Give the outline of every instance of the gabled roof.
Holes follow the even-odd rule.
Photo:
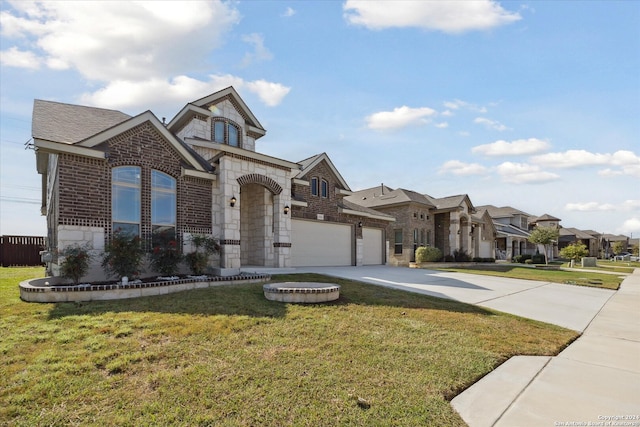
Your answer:
[[[488,211],[490,216],[495,219],[496,218],[507,218],[512,217],[516,215],[521,215],[531,217],[532,215],[509,206],[501,207],[497,207],[493,205],[483,205],[481,206],[477,206],[476,209],[477,211],[484,210]]]
[[[200,171],[209,171],[213,168],[183,142],[170,132],[167,129],[150,110],[140,114],[79,142],[77,145],[88,148],[92,148],[124,132],[142,124],[148,122],[165,138],[190,166]]]
[[[34,103],[32,122],[32,138],[68,144],[74,144],[131,118],[132,117],[119,111],[99,108],[48,101],[36,99]]]
[[[411,190],[401,189],[392,189],[389,187],[382,185],[358,191],[349,196],[348,200],[363,206],[371,208],[377,208],[404,203],[416,203],[424,205],[430,209],[436,207],[426,196]]]
[[[533,218],[529,221],[532,223],[543,221],[552,221],[559,222],[562,220],[561,219],[554,217],[548,214],[545,214],[541,216],[536,218]]]
[[[196,114],[205,114],[208,116],[212,114],[207,108],[211,105],[215,104],[225,99],[229,99],[236,107],[241,115],[245,118],[245,124],[248,125],[250,131],[261,136],[265,135],[266,131],[233,87],[229,87],[189,103],[171,120],[167,126],[170,130],[182,123],[187,117]]]
[[[427,194],[423,195],[432,202],[435,206],[437,210],[451,210],[459,208],[457,207],[462,207],[463,203],[467,204],[471,213],[476,211],[468,195],[466,194],[457,195],[440,198],[435,198]]]
[[[293,178],[302,179],[306,177],[308,173],[312,170],[319,164],[323,161],[325,161],[335,176],[342,187],[344,189],[350,192],[351,190],[342,176],[334,165],[331,161],[326,153],[321,153],[308,158],[301,161],[297,162],[301,168],[300,172]]]
[[[345,213],[364,216],[365,217],[382,220],[390,222],[395,222],[396,218],[390,215],[385,214],[370,208],[365,207],[349,201],[344,199],[343,199],[338,202],[338,206],[343,213]]]
[[[584,231],[574,228],[568,227],[564,227],[566,228],[560,228],[559,231],[559,235],[560,237],[565,236],[574,236],[576,237],[574,238],[587,240],[588,239],[595,239],[595,237],[588,233]]]

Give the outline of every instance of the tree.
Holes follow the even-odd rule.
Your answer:
[[[587,247],[584,243],[580,242],[575,242],[563,248],[560,252],[560,256],[563,258],[567,258],[575,261],[579,259],[588,255],[588,251]]]
[[[559,232],[557,228],[553,227],[536,227],[531,233],[528,239],[529,242],[536,244],[540,244],[544,246],[545,251],[545,264],[548,264],[548,256],[549,248],[557,241],[559,236]]]
[[[621,241],[617,241],[612,244],[612,250],[615,255],[622,253],[625,249],[625,244]]]

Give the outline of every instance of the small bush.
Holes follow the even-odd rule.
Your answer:
[[[545,261],[545,256],[541,254],[537,254],[533,256],[532,257],[532,263],[535,264],[545,264],[546,260]]]
[[[455,261],[460,262],[469,262],[471,259],[470,255],[465,251],[463,250],[454,250],[453,256]]]
[[[60,273],[63,278],[67,278],[72,280],[74,284],[78,284],[80,279],[87,273],[91,259],[92,258],[88,251],[89,249],[87,245],[80,246],[78,245],[74,245],[66,248],[60,253],[64,258],[61,264],[61,269]]]
[[[153,246],[151,254],[151,264],[154,270],[159,272],[162,276],[172,276],[177,272],[179,264],[182,260],[182,255],[178,243],[175,238],[175,234],[173,230],[154,233],[153,240]]]
[[[443,259],[444,259],[444,262],[454,262],[455,260],[454,256],[449,254],[447,255],[445,255]]]
[[[417,263],[428,262],[436,262],[442,259],[442,252],[439,248],[428,246],[430,247],[420,247],[416,249],[415,258]]]
[[[210,256],[218,252],[220,248],[218,241],[212,237],[204,235],[194,235],[192,238],[192,243],[195,247],[195,251],[186,254],[185,259],[193,275],[201,275],[205,274],[208,266]]]
[[[102,261],[102,266],[107,276],[111,276],[135,278],[139,276],[140,267],[144,253],[139,236],[136,236],[117,230],[113,234],[111,241],[107,243]]]
[[[533,257],[529,254],[521,254],[513,257],[513,262],[518,263],[525,263],[526,261],[531,259]]]
[[[495,263],[495,259],[493,258],[489,258],[475,257],[471,260],[474,262],[479,263]]]

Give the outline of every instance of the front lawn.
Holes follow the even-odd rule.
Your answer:
[[[366,426],[465,425],[449,403],[451,398],[514,354],[555,355],[577,336],[573,331],[453,301],[312,274],[276,276],[271,281],[297,280],[339,283],[342,287],[340,300],[319,305],[286,304],[265,300],[261,285],[232,285],[129,300],[48,304],[26,303],[19,300],[18,281],[42,275],[41,268],[2,268],[0,287],[0,355],[2,359],[0,382],[0,425],[136,425],[295,426],[343,425]]]
[[[617,275],[602,273],[596,273],[585,271],[547,270],[540,268],[527,267],[516,264],[488,264],[486,265],[471,265],[467,267],[445,268],[437,268],[438,270],[454,272],[486,275],[539,281],[557,283],[561,283],[617,290],[624,279]]]

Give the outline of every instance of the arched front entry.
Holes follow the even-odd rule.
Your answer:
[[[255,174],[241,176],[237,181],[240,185],[240,261],[242,266],[278,267],[275,243],[281,216],[285,214],[277,208],[280,204],[279,197],[282,192],[282,187],[272,179],[263,175]]]

